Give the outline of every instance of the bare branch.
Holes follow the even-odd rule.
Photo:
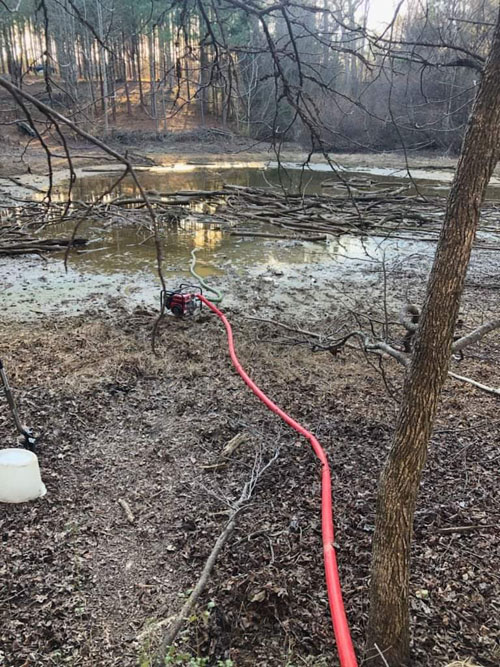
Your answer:
[[[197,582],[178,615],[173,619],[163,638],[158,656],[158,664],[162,665],[169,646],[172,644],[204,589],[207,583],[218,556],[234,530],[238,516],[248,503],[258,482],[267,470],[279,458],[279,449],[276,449],[270,460],[264,465],[254,465],[250,480],[246,482],[239,499],[234,503],[228,520],[224,528],[218,537],[213,547]]]
[[[496,329],[500,328],[500,318],[498,319],[492,320],[484,324],[473,331],[469,334],[455,341],[452,347],[452,352],[457,352],[462,350],[466,347],[479,341],[486,335]]]
[[[488,393],[495,395],[500,396],[500,388],[496,388],[485,385],[471,379],[467,377],[458,375],[450,371],[448,375],[453,378],[470,384]]]

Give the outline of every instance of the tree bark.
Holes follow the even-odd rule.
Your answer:
[[[427,293],[416,337],[414,353],[405,381],[403,395],[390,453],[380,480],[377,501],[377,515],[373,546],[370,610],[367,635],[367,664],[397,667],[409,664],[410,627],[409,618],[409,563],[415,505],[441,389],[447,376],[455,326],[472,246],[480,217],[480,209],[490,177],[499,157],[500,131],[500,15],[495,28],[491,50],[472,112],[448,202],[443,226],[427,288]]]
[[[155,123],[155,131],[157,135],[159,132],[159,123],[157,107],[156,69],[156,43],[155,28],[152,27],[148,35],[148,54],[149,66],[150,88],[150,109],[151,115]]]
[[[99,68],[102,87],[102,105],[104,125],[104,136],[108,137],[109,130],[108,107],[108,77],[106,57],[106,52],[103,45],[104,35],[104,28],[102,11],[102,7],[100,1],[96,0],[96,4],[98,24],[98,32],[101,43],[99,50]]]

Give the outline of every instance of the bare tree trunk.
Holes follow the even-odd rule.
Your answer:
[[[208,80],[208,63],[206,47],[202,42],[200,45],[200,60],[199,58],[200,66],[199,80],[200,98],[200,115],[202,127],[205,127],[205,119],[207,111],[207,89],[206,91]]]
[[[8,73],[7,64],[5,57],[5,52],[3,46],[0,49],[0,65],[1,71],[4,75]]]
[[[87,80],[89,93],[92,104],[91,108],[94,116],[97,114],[97,97],[95,87],[97,76],[95,66],[95,62],[93,45],[89,35],[85,32],[83,44],[84,60],[84,76]]]
[[[16,22],[12,27],[13,34],[14,38],[13,42],[17,45],[17,61],[19,69],[20,77],[20,83],[23,84],[23,73],[27,67],[25,65],[25,52],[22,45],[22,29],[20,25]]]
[[[103,112],[104,116],[104,136],[107,136],[109,132],[108,107],[108,77],[106,57],[106,52],[103,46],[102,46],[104,38],[104,31],[102,11],[101,3],[97,0],[96,4],[98,24],[99,37],[101,41],[101,45],[99,51],[99,63],[102,86]]]
[[[426,298],[417,334],[414,353],[406,379],[391,451],[380,481],[377,502],[377,514],[373,548],[371,592],[371,602],[367,636],[368,664],[394,667],[409,664],[409,567],[414,511],[423,467],[441,390],[447,374],[455,325],[472,247],[480,216],[480,209],[490,177],[499,157],[500,135],[500,15],[496,25],[491,49],[469,123],[455,177],[449,197],[442,231],[428,285]]]
[[[142,51],[141,44],[141,35],[138,34],[136,44],[136,53],[137,69],[139,92],[140,104],[144,110],[146,106],[144,95],[142,77],[142,68],[141,55]]]
[[[122,66],[124,81],[124,86],[126,98],[127,110],[127,115],[130,116],[132,115],[132,109],[131,104],[130,93],[128,83],[129,74],[127,66],[127,50],[125,46],[126,42],[126,38],[124,30],[122,30]]]
[[[188,19],[187,27],[185,24],[184,27],[183,33],[184,37],[184,64],[186,87],[186,97],[189,105],[191,101],[191,90],[190,79],[191,75],[190,68],[191,48],[190,44],[191,36],[191,30],[190,19]]]
[[[149,66],[150,88],[150,105],[151,115],[155,123],[155,131],[157,135],[159,132],[159,122],[157,108],[156,68],[156,39],[154,26],[152,27],[148,35],[148,48]]]
[[[116,82],[117,76],[116,59],[117,49],[118,47],[115,43],[113,50],[113,55],[111,56],[108,71],[109,96],[111,103],[111,110],[113,123],[116,123],[117,110],[116,99]]]

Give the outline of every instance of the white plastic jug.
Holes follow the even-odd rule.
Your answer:
[[[0,502],[7,503],[20,503],[38,498],[46,494],[46,490],[45,486],[42,482],[37,457],[34,453],[25,449],[17,448],[0,449]]]

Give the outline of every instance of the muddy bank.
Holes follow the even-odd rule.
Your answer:
[[[246,390],[229,363],[221,324],[205,312],[190,320],[165,319],[161,327],[158,359],[150,353],[150,337],[154,313],[142,310],[128,312],[115,308],[71,318],[42,320],[35,325],[3,322],[0,326],[0,349],[26,422],[45,433],[39,458],[48,496],[31,504],[1,507],[0,526],[3,540],[0,640],[3,664],[13,667],[29,664],[135,665],[140,657],[145,665],[157,641],[142,634],[152,624],[176,613],[224,524],[228,503],[237,498],[259,455],[266,461],[279,449],[279,462],[265,474],[229,545],[225,548],[208,588],[178,648],[189,655],[232,660],[234,665],[336,664],[328,615],[322,568],[319,504],[319,468],[306,443],[300,442]],[[497,464],[498,420],[491,419],[495,399],[451,380],[446,385],[417,511],[411,602],[415,633],[413,665],[431,667],[469,656],[485,667],[498,665],[498,616],[495,612],[499,564],[495,543]],[[367,609],[368,580],[376,480],[389,443],[396,405],[386,394],[380,375],[351,349],[335,358],[289,342],[303,337],[231,313],[239,355],[256,380],[281,405],[318,435],[332,462],[339,558],[348,614],[356,644],[361,648]],[[460,372],[491,384],[499,383],[498,369],[490,364],[500,351],[499,335],[489,338],[456,366]],[[248,438],[228,460],[220,457],[221,449],[239,432]],[[8,445],[14,437],[8,413],[0,416],[0,438]],[[338,318],[322,313],[321,332],[338,328]],[[312,322],[279,314],[291,326],[311,327]],[[397,388],[402,380],[398,369],[388,366],[389,381]],[[126,499],[135,518],[130,524],[118,500]],[[475,530],[453,533],[448,528],[472,524]]]
[[[198,249],[198,271],[226,293],[225,305],[231,308],[243,307],[251,313],[258,309],[269,318],[276,311],[289,311],[302,318],[320,319],[323,308],[331,303],[355,310],[363,301],[381,304],[384,298],[397,311],[404,300],[419,302],[435,249],[444,208],[439,197],[418,212],[414,199],[396,196],[393,203],[384,202],[383,190],[376,208],[369,197],[353,213],[343,199],[345,193],[320,198],[315,193],[296,219],[286,216],[286,204],[274,197],[281,208],[270,210],[272,198],[263,196],[264,204],[239,199],[242,189],[267,194],[253,184],[276,175],[271,169],[264,171],[240,162],[229,168],[217,162],[202,169],[187,163],[140,172],[145,187],[156,193],[162,227],[163,271],[169,290],[177,287],[180,282],[192,282],[188,269],[191,249]],[[119,298],[126,307],[154,307],[158,304],[160,284],[156,271],[156,248],[149,218],[138,209],[113,208],[106,202],[80,226],[82,214],[76,206],[69,219],[47,225],[42,233],[70,238],[78,222],[78,235],[90,239],[85,249],[72,251],[66,272],[63,265],[64,253],[54,253],[49,257],[26,256],[5,258],[0,267],[0,280],[4,286],[4,316],[33,319],[45,313],[77,313]],[[496,273],[499,230],[494,203],[488,205],[472,259],[468,280],[478,282]],[[186,207],[163,205],[159,191],[217,190],[227,177],[238,182],[228,190],[238,203],[195,199]],[[72,195],[79,200],[92,201],[109,188],[114,177],[95,168],[81,171]],[[46,212],[40,203],[17,215],[29,226],[36,216],[44,223]],[[297,226],[305,236],[312,215],[312,229],[322,224],[319,241],[293,240]],[[133,183],[122,183],[121,197],[134,197]],[[370,209],[360,230],[357,216],[362,205]],[[385,297],[379,286],[383,271],[386,275]],[[320,190],[323,176],[320,171],[317,185]]]
[[[225,308],[232,312],[270,318],[293,317],[301,321],[321,323],[326,314],[343,318],[350,312],[381,314],[386,303],[394,320],[405,302],[422,303],[427,278],[432,262],[434,244],[411,241],[395,241],[379,246],[378,240],[341,238],[332,244],[258,239],[233,241],[214,251],[207,248],[198,254],[197,270],[213,286],[223,291]],[[134,258],[122,248],[122,253],[115,249],[70,258],[67,272],[61,257],[49,257],[43,261],[40,257],[3,258],[1,266],[3,321],[34,321],[49,315],[69,316],[118,302],[129,311],[138,306],[149,309],[159,308],[160,283],[154,269],[154,248],[150,258]],[[475,321],[491,318],[498,312],[498,252],[480,249],[473,252],[460,315]],[[193,282],[187,267],[191,243],[190,236],[164,266],[167,288],[173,289],[183,282]]]

